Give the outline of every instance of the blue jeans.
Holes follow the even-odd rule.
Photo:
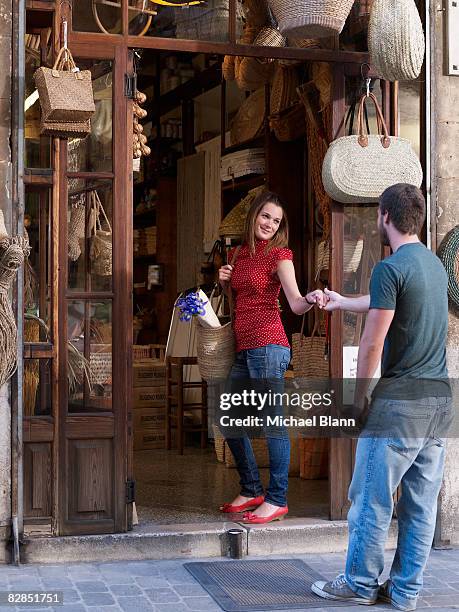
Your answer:
[[[445,435],[452,416],[451,399],[446,397],[431,397],[418,400],[393,400],[378,398],[372,402],[366,429],[358,440],[353,477],[349,491],[349,498],[352,503],[348,516],[349,530],[349,543],[345,574],[349,586],[359,595],[375,599],[378,589],[378,580],[384,567],[384,547],[393,512],[393,494],[401,482],[402,494],[397,506],[398,530],[398,543],[390,574],[392,599],[408,610],[415,609],[418,595],[423,583],[423,573],[433,540],[436,520],[437,499],[442,481],[445,451]]]
[[[290,361],[290,349],[283,346],[271,344],[263,347],[245,350],[238,352],[232,368],[230,377],[232,381],[254,379],[260,383],[265,382],[265,390],[271,390],[279,393],[283,391],[283,378]],[[265,429],[270,465],[270,476],[268,488],[265,497],[265,501],[276,506],[283,507],[287,505],[288,474],[290,458],[290,442],[287,431],[283,428]],[[240,478],[241,494],[246,497],[255,497],[263,495],[264,491],[250,440],[244,430],[240,430],[237,437],[225,439],[234,457]]]

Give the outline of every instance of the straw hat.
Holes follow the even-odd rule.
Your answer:
[[[0,210],[0,240],[2,240],[9,237],[5,224],[4,220],[4,216],[2,210]]]
[[[250,207],[255,198],[267,188],[263,185],[250,190],[246,196],[234,207],[222,221],[219,228],[219,236],[228,237],[235,239],[240,239],[244,236],[246,218]]]

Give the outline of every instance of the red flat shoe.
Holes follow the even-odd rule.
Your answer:
[[[227,513],[235,513],[242,512],[253,509],[261,505],[264,501],[264,496],[260,496],[248,501],[243,504],[237,505],[233,505],[229,503],[225,503],[220,507],[220,511]]]
[[[280,507],[275,511],[271,514],[265,517],[258,516],[254,513],[250,512],[245,513],[243,517],[242,522],[248,524],[263,524],[271,522],[277,520],[281,520],[287,515],[288,511],[288,506],[284,507]]]

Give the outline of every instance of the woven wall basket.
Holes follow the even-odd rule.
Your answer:
[[[286,46],[287,42],[286,38],[284,37],[278,29],[272,26],[264,26],[260,30],[255,39],[253,44],[259,46],[284,47]]]
[[[459,224],[446,237],[440,247],[438,254],[448,274],[448,295],[451,302],[455,307],[459,309]]]
[[[268,0],[269,6],[279,26],[279,30],[287,37],[306,38],[316,38],[327,37],[341,32],[354,0],[299,0],[295,2],[288,0]]]
[[[368,47],[371,58],[371,63],[380,77],[389,81],[417,79],[421,71],[425,52],[425,40],[421,20],[414,0],[374,0],[370,16],[368,35]]]
[[[266,62],[254,57],[238,57],[235,64],[235,80],[240,90],[247,91],[254,91],[262,87],[266,84],[271,82],[274,72],[274,62]]]
[[[91,125],[90,120],[80,122],[68,121],[64,122],[48,121],[41,120],[40,131],[41,135],[75,138],[83,138],[91,133]]]
[[[283,142],[295,140],[305,135],[306,129],[306,122],[304,106],[301,102],[297,102],[297,103],[288,108],[283,110],[279,113],[270,117],[270,127],[279,141]]]
[[[266,0],[242,0],[242,9],[247,24],[258,28],[270,23],[271,17],[269,9]]]
[[[299,98],[297,91],[299,83],[299,77],[296,69],[293,65],[278,64],[275,69],[273,81],[270,94],[270,114],[274,115],[293,105]]]
[[[234,145],[254,138],[262,131],[264,122],[265,112],[265,92],[263,87],[253,93],[243,101],[236,115],[233,119],[231,126],[231,144]]]
[[[223,220],[219,228],[219,236],[237,239],[242,238],[245,228],[245,224],[247,213],[254,199],[266,189],[266,187],[262,185],[251,190],[247,194],[228,214]]]

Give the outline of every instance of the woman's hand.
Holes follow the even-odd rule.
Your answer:
[[[226,289],[228,288],[231,280],[233,269],[232,265],[227,264],[219,268],[219,281],[223,288]]]
[[[326,298],[323,293],[322,290],[318,289],[308,293],[305,297],[306,302],[310,305],[312,305],[316,304],[319,308],[323,308],[325,306],[326,302]]]

